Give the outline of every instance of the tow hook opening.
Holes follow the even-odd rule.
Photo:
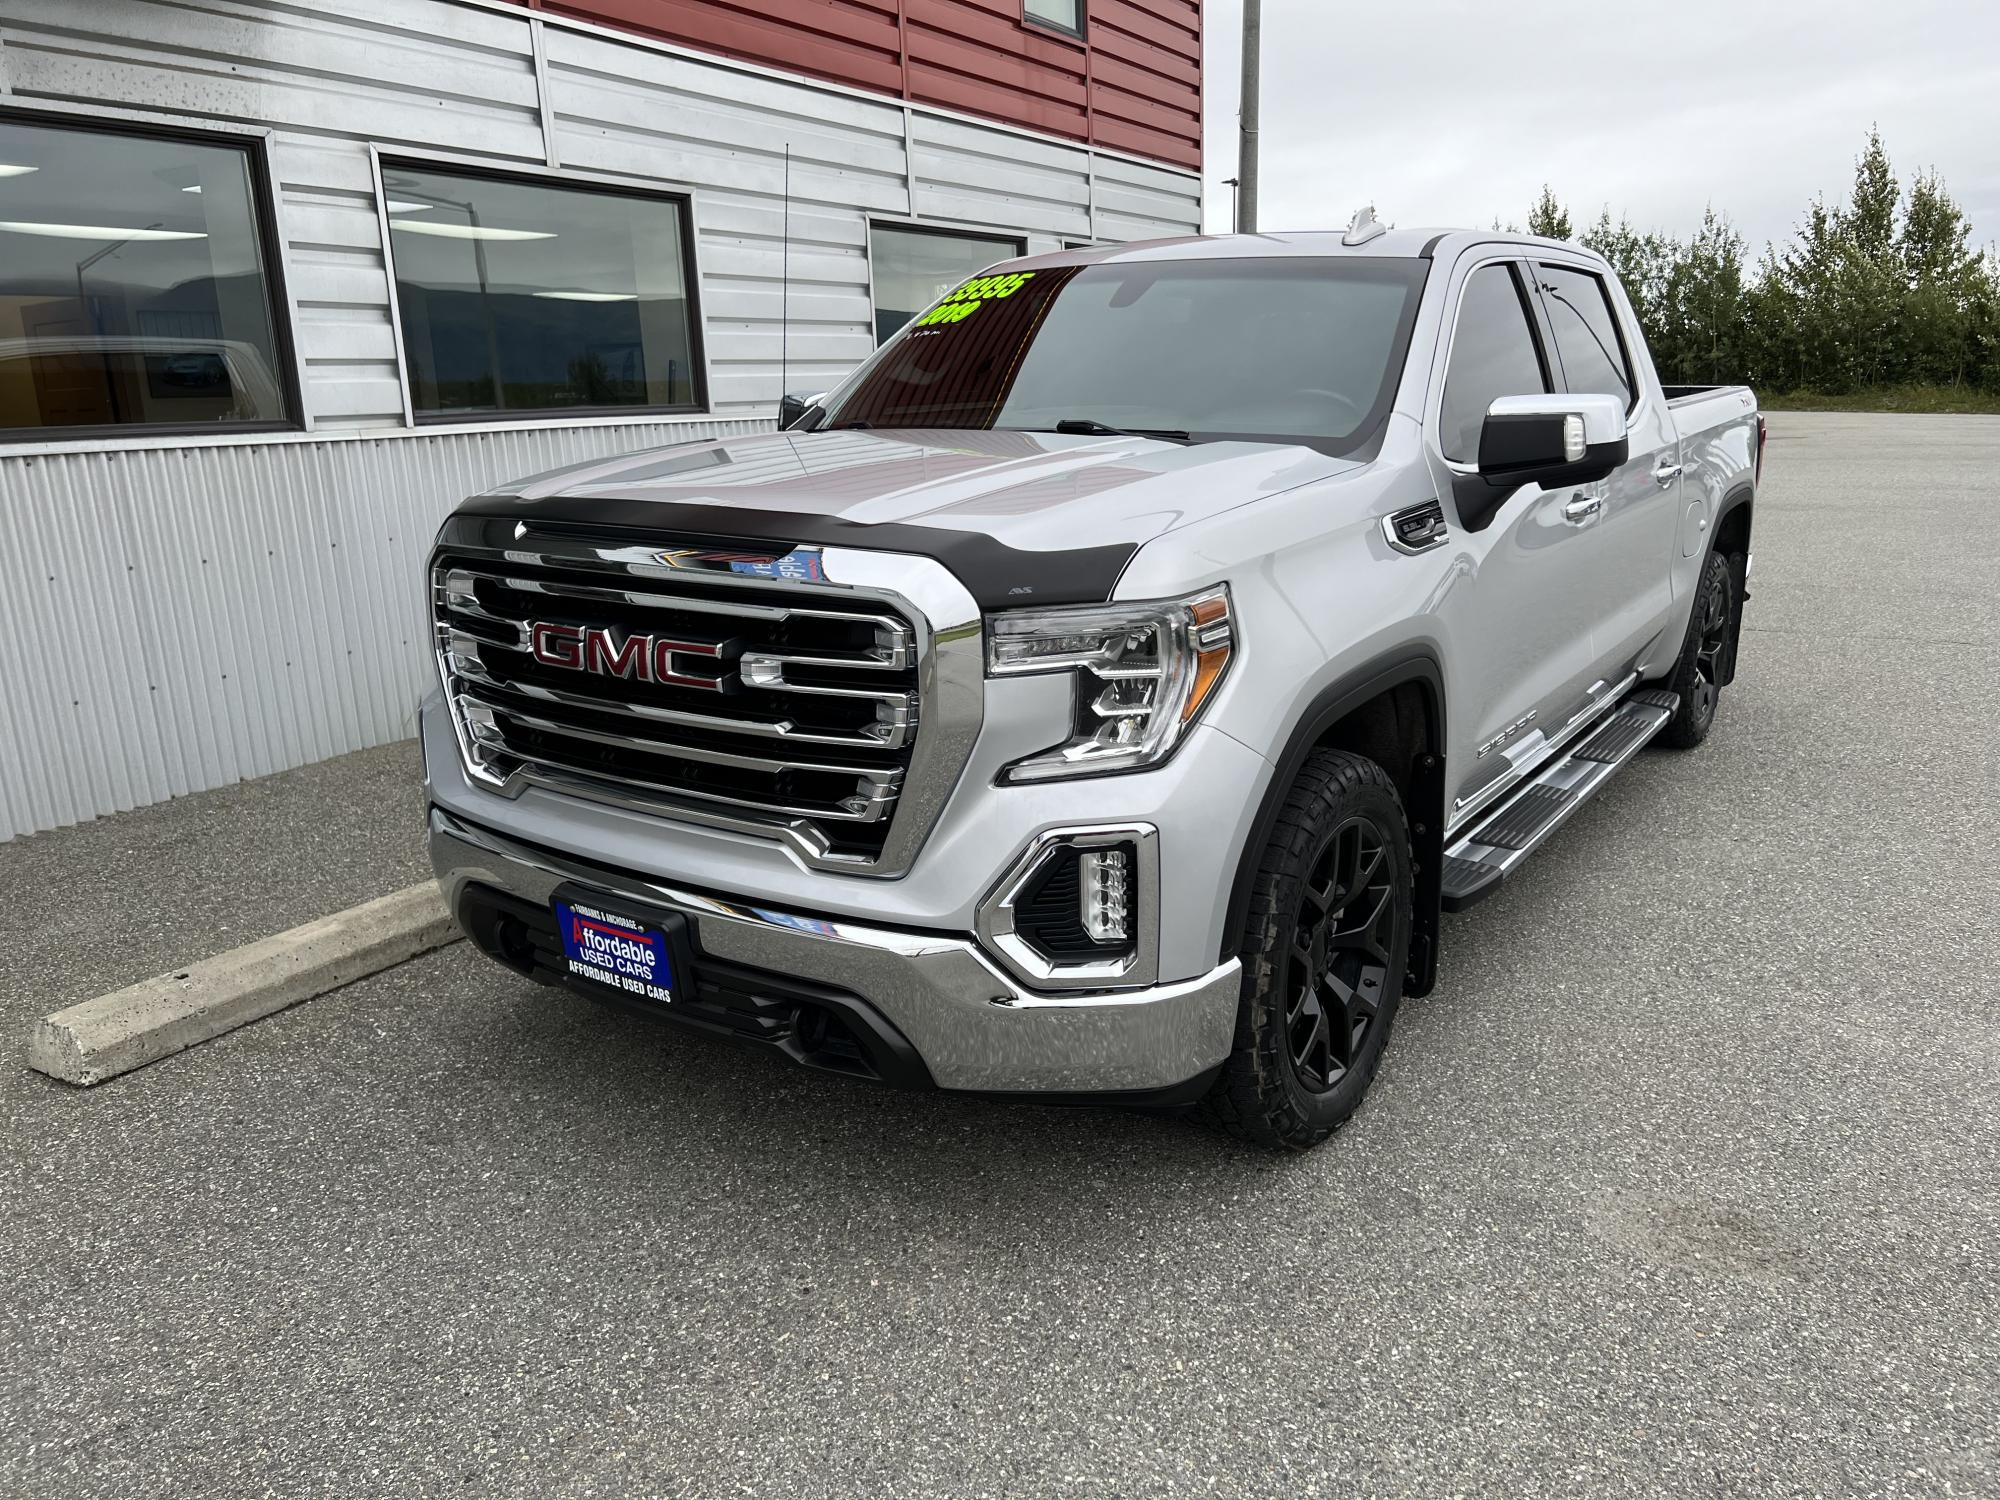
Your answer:
[[[532,937],[525,924],[512,915],[501,915],[492,930],[494,955],[508,966],[526,975],[534,973],[535,959]]]
[[[793,1029],[799,1060],[815,1067],[871,1078],[880,1077],[860,1040],[842,1017],[828,1008],[812,1004],[803,1004],[798,1007]]]

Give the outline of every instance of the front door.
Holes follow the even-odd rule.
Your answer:
[[[1552,392],[1557,368],[1545,349],[1522,267],[1511,260],[1490,260],[1473,268],[1459,286],[1443,383],[1427,429],[1429,455],[1448,501],[1463,571],[1436,606],[1446,638],[1449,702],[1448,817],[1468,817],[1519,770],[1534,764],[1589,690],[1595,663],[1587,554],[1596,516],[1574,485],[1525,485],[1506,493],[1488,487],[1476,472],[1480,430],[1490,404],[1501,397]]]

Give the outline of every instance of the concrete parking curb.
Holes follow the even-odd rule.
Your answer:
[[[54,1013],[37,1023],[27,1045],[30,1068],[78,1086],[92,1086],[454,941],[461,936],[435,882],[426,882]]]

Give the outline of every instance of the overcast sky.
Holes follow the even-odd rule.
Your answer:
[[[1373,201],[1382,220],[1406,227],[1521,223],[1546,180],[1582,227],[1605,205],[1642,227],[1690,233],[1710,200],[1734,218],[1757,256],[1767,238],[1788,238],[1814,193],[1843,199],[1871,123],[1879,124],[1900,181],[1934,164],[1972,220],[1976,243],[2000,239],[2000,0],[1504,0],[1263,0],[1262,228],[1339,228],[1359,204]],[[1208,228],[1227,230],[1237,157],[1241,0],[1206,0]]]

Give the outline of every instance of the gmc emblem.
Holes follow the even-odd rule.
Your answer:
[[[713,677],[690,674],[679,664],[684,657],[721,661],[724,646],[648,635],[622,635],[610,628],[535,622],[530,625],[531,652],[537,661],[557,668],[719,693],[728,691],[736,680],[732,673]]]

